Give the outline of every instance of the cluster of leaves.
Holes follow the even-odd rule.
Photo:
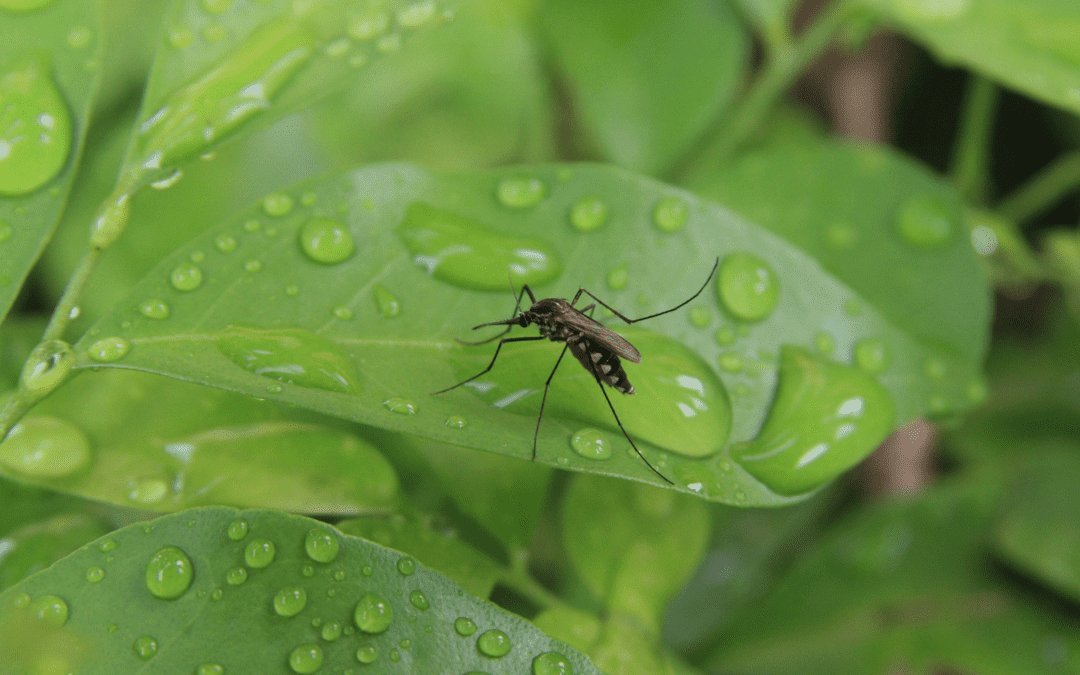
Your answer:
[[[1080,155],[1067,152],[1009,195],[994,196],[989,156],[1001,85],[1056,110],[1066,139],[1080,130],[1080,8],[1071,0],[838,0],[798,34],[792,33],[793,0],[538,0],[0,0],[0,439],[0,673],[521,672],[558,673],[1076,672],[1080,666],[1080,575],[1076,504],[1080,293],[1080,237],[1072,226],[1028,236],[1020,231],[1080,184]],[[855,49],[885,26],[972,72],[949,177],[939,176],[900,151],[830,138],[815,115],[784,101],[788,86],[833,42]],[[582,286],[633,317],[658,312],[690,297],[719,256],[720,272],[687,307],[625,332],[646,358],[627,370],[639,393],[613,400],[653,473],[622,434],[588,372],[569,362],[556,372],[533,447],[542,390],[561,346],[544,341],[510,346],[479,386],[429,396],[484,369],[494,348],[459,345],[473,324],[506,318],[513,302],[506,283],[569,299]],[[924,415],[950,424],[943,446],[957,470],[922,496],[902,503],[853,504],[838,479],[893,430]],[[1022,296],[1038,285],[1057,289],[1042,330],[990,340],[991,290]],[[754,39],[765,58],[750,66]]]

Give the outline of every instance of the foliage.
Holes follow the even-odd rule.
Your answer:
[[[1080,546],[1074,490],[1080,467],[1075,430],[1080,409],[1080,236],[1076,231],[1080,120],[1080,10],[1072,0],[838,0],[798,31],[792,0],[532,0],[0,0],[0,675],[71,673],[571,673],[1080,672]],[[792,83],[834,42],[854,48],[883,26],[927,49],[909,88],[924,109],[932,57],[970,73],[947,176],[936,173],[910,145],[874,145],[831,138],[816,114],[786,102]],[[535,296],[572,299],[641,352],[640,364],[623,359],[636,394],[617,396],[549,340],[504,344],[490,372],[445,392],[491,365],[500,329],[473,325],[507,320],[525,284]],[[945,470],[919,497],[871,502],[853,493],[848,473],[892,432],[924,416],[942,425]],[[990,153],[1031,126],[995,116],[1006,96],[1053,120],[1061,140],[1020,185],[998,175]],[[621,321],[677,309],[631,327]]]

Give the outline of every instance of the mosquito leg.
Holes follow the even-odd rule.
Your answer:
[[[485,374],[491,370],[495,363],[502,346],[507,343],[542,340],[547,339],[542,336],[529,336],[527,337],[507,338],[500,341],[491,361],[487,367],[479,373],[465,380],[445,389],[433,393],[430,395],[437,395],[449,391],[465,384]]]
[[[718,257],[708,277],[700,289],[689,298],[678,305],[669,309],[647,316],[635,319],[630,319],[602,301],[586,289],[580,288],[571,305],[576,303],[581,294],[584,293],[601,305],[608,309],[616,316],[628,324],[631,324],[664,315],[675,311],[688,304],[699,296],[707,286],[715,273],[719,263],[719,257]]]
[[[527,293],[535,305],[535,299],[531,290],[526,284],[520,293],[516,295],[516,302],[514,311],[510,320],[482,324],[473,327],[473,330],[494,325],[506,325],[505,330],[491,337],[478,341],[466,341],[458,339],[456,341],[460,344],[467,346],[477,346],[489,343],[500,338],[511,330],[515,324],[513,322],[517,316],[520,308],[522,297]]]
[[[617,414],[603,385],[598,379],[598,384],[620,429],[635,451],[645,464],[655,473],[666,482],[671,485],[675,484],[657,470],[644,456],[633,441],[623,426]]]
[[[558,359],[545,384],[542,400],[537,422],[536,428],[534,432],[534,442],[532,448],[532,461],[535,461],[539,429],[542,418],[543,412],[546,402],[546,398],[550,384],[559,366],[564,355],[569,347],[569,343],[566,343]]]
[[[459,344],[467,346],[476,346],[486,344],[500,338],[508,333],[512,329],[513,325],[508,325],[504,330],[489,338],[478,341],[467,341],[456,339]]]

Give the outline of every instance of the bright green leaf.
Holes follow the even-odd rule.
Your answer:
[[[38,11],[15,14],[4,12],[0,27],[0,320],[6,315],[26,275],[48,241],[65,204],[85,138],[90,109],[96,90],[102,47],[99,6],[95,0],[59,0]]]
[[[577,675],[599,673],[586,657],[541,633],[528,622],[488,602],[465,594],[454,582],[391,549],[340,533],[318,521],[276,512],[204,507],[121,529],[61,560],[51,567],[0,594],[0,673],[7,675],[42,664],[90,675],[194,673],[201,665],[218,665],[227,673],[255,672],[285,675],[307,672],[339,673],[348,668],[374,673],[443,672],[450,662],[456,672],[504,669],[508,672],[530,673],[533,659],[550,652],[560,653]],[[315,561],[305,549],[312,529],[338,543],[337,555],[329,562]],[[491,649],[493,631],[500,631],[510,651],[495,659],[482,652]],[[477,630],[462,637],[453,627],[461,616],[471,620]],[[87,570],[101,568],[104,575],[95,584],[87,581]],[[175,567],[149,566],[153,558],[178,561]],[[151,592],[167,589],[178,597],[166,600]]]
[[[32,574],[42,570],[86,543],[109,532],[110,528],[97,518],[79,513],[68,513],[26,525],[19,529],[8,533],[0,541],[0,589],[4,589]]]
[[[749,41],[743,28],[726,3],[707,0],[657,0],[650,2],[547,0],[540,10],[541,26],[593,141],[607,157],[626,167],[652,174],[667,168],[689,150],[694,141],[718,117],[734,93],[748,56]]]
[[[49,488],[123,506],[168,511],[210,504],[270,506],[305,513],[349,514],[386,511],[393,505],[398,482],[393,468],[370,443],[342,429],[326,426],[319,416],[269,405],[247,397],[138,372],[110,370],[74,378],[33,410],[0,446],[0,473]],[[29,444],[31,438],[49,438],[48,446]],[[19,460],[34,452],[34,464]]]
[[[743,10],[756,26],[769,46],[774,50],[784,47],[790,39],[789,35],[791,15],[796,5],[796,0],[736,0]]]
[[[944,0],[937,2],[926,0],[856,0],[861,4],[883,15],[896,28],[927,47],[946,63],[969,67],[1039,100],[1080,113],[1080,42],[1075,38],[1080,30],[1080,6],[1073,0]]]

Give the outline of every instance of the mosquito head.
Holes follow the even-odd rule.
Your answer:
[[[560,317],[565,316],[570,310],[567,301],[557,298],[547,298],[535,302],[530,309],[522,313],[520,317],[524,318],[528,323],[534,323],[544,325],[549,325],[556,322]],[[529,324],[521,323],[522,327]]]

